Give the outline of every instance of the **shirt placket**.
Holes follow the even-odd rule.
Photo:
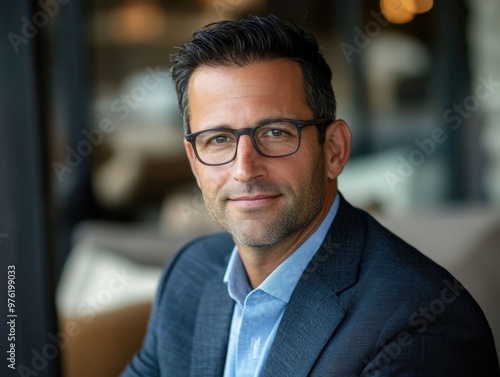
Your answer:
[[[242,318],[238,342],[236,369],[236,375],[239,377],[254,377],[259,362],[261,358],[264,344],[269,332],[268,316],[273,314],[265,311],[269,307],[269,303],[265,293],[260,291],[254,291],[247,296],[242,311]]]

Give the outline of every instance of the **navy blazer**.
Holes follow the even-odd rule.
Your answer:
[[[499,367],[492,335],[483,313],[469,293],[449,273],[387,230],[368,214],[353,207],[342,198],[339,211],[323,243],[301,277],[285,310],[262,374],[269,377],[293,377],[316,376],[328,377],[383,376],[443,376],[458,377],[499,376]],[[161,280],[142,350],[138,352],[122,375],[126,377],[165,376],[173,377],[194,376],[202,377],[223,376],[234,301],[229,297],[223,278],[234,243],[228,234],[219,234],[198,239],[185,246],[169,265]]]

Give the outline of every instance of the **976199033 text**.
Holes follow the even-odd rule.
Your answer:
[[[7,324],[8,329],[7,334],[8,347],[7,354],[7,364],[8,368],[15,369],[16,367],[16,320],[17,316],[16,311],[16,286],[15,282],[16,278],[16,270],[14,265],[9,265],[7,268]]]

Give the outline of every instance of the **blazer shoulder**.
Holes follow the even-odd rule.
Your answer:
[[[363,213],[367,222],[366,242],[364,246],[360,277],[360,284],[372,295],[387,303],[392,298],[399,302],[400,307],[406,305],[418,313],[421,307],[439,305],[448,301],[453,302],[453,310],[446,311],[441,317],[469,317],[470,323],[485,324],[484,314],[475,300],[461,283],[450,272],[380,224],[377,220],[367,213]],[[373,284],[374,280],[378,284]]]
[[[141,375],[151,375],[188,376],[190,371],[192,355],[195,343],[196,333],[196,325],[205,314],[200,308],[208,293],[214,292],[224,292],[223,276],[228,259],[234,246],[230,236],[223,234],[215,234],[194,239],[177,252],[166,268],[158,286],[146,337],[143,348],[134,360],[129,372],[133,370],[141,371]],[[231,304],[231,298],[226,294],[228,300]]]
[[[358,283],[367,282],[366,289],[371,291],[379,289],[386,290],[389,286],[394,293],[397,292],[408,297],[422,296],[426,297],[435,295],[450,284],[455,287],[459,284],[453,276],[445,269],[381,224],[370,214],[360,209],[354,207],[344,202],[343,215],[342,233],[343,241],[338,243],[348,245],[346,254],[357,254],[359,266]],[[379,284],[371,284],[376,280]]]

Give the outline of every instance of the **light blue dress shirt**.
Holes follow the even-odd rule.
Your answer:
[[[340,200],[338,194],[327,215],[315,232],[284,261],[255,289],[251,288],[246,271],[241,260],[237,247],[234,248],[223,280],[227,284],[229,296],[235,301],[235,306],[232,319],[225,368],[224,377],[256,377],[260,375],[272,345],[277,330],[287,304],[298,281],[309,263],[321,245],[337,213]]]

